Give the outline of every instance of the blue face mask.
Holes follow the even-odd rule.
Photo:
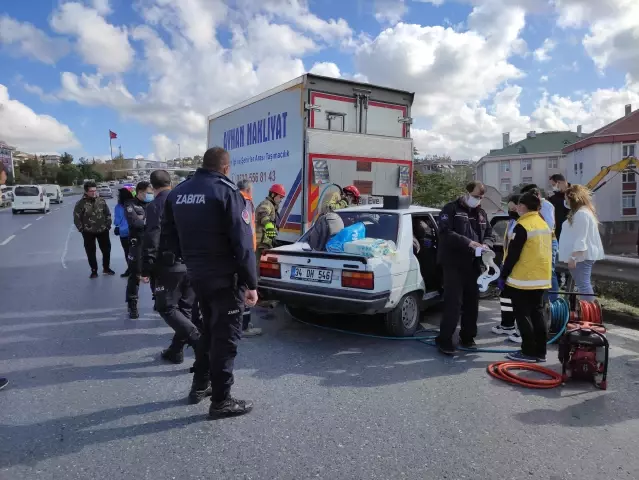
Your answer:
[[[154,194],[152,193],[146,193],[145,198],[145,203],[148,203],[153,201],[154,199]]]

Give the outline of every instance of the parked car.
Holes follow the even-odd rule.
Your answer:
[[[61,189],[59,185],[51,184],[43,185],[47,196],[50,198],[50,202],[58,204],[63,203],[63,194]]]
[[[39,185],[17,185],[14,189],[14,201],[12,207],[12,214],[18,214],[19,212],[36,211],[43,213],[50,211],[50,198],[46,195],[44,187]]]
[[[98,193],[100,197],[107,198],[113,198],[113,194],[112,189],[108,186],[100,186],[98,189]]]

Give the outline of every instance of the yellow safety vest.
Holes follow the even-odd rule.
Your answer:
[[[551,289],[552,248],[552,233],[547,224],[537,212],[530,212],[520,217],[517,223],[526,229],[527,239],[524,245],[519,258],[507,280],[507,285],[517,289],[526,290]]]

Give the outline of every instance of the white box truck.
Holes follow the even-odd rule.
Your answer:
[[[412,189],[413,145],[410,137],[411,109],[415,94],[390,88],[309,74],[305,75],[208,117],[207,147],[221,146],[230,152],[231,160],[231,178],[234,182],[246,177],[254,183],[253,199],[257,206],[266,196],[271,185],[277,183],[285,187],[287,195],[280,207],[279,233],[278,240],[285,243],[294,242],[311,226],[332,194],[341,187],[353,184],[361,191],[365,203],[376,203],[379,195],[409,195]]]

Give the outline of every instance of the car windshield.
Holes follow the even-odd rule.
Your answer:
[[[366,237],[378,239],[389,240],[397,244],[397,240],[399,221],[399,215],[394,213],[380,213],[368,211],[337,211],[335,212],[342,218],[345,228],[359,222],[365,223]],[[310,230],[301,237],[299,241],[303,242],[307,240]]]
[[[17,196],[38,196],[40,192],[39,191],[38,187],[34,186],[17,186],[14,193]]]

